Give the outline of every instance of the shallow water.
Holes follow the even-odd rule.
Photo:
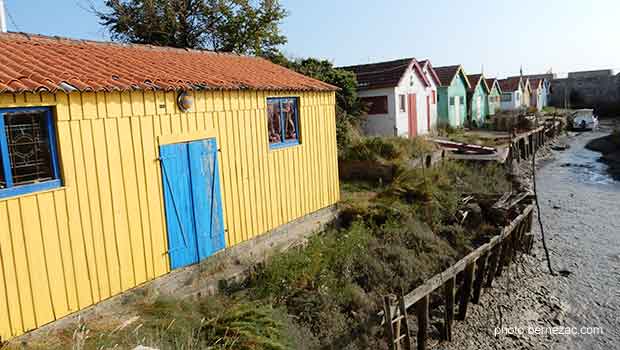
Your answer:
[[[620,349],[620,182],[614,181],[605,171],[606,165],[598,161],[600,154],[583,148],[589,140],[606,135],[611,131],[608,127],[598,131],[571,135],[568,141],[571,146],[568,150],[556,153],[556,159],[545,165],[537,174],[538,193],[544,225],[551,254],[552,263],[556,270],[567,270],[571,272],[570,276],[553,278],[551,292],[563,301],[566,319],[562,326],[575,327],[581,332],[581,327],[600,327],[602,334],[590,335],[557,336],[554,349]]]

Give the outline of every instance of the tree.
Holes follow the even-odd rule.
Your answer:
[[[99,18],[101,24],[109,30],[114,40],[134,43],[185,48],[198,48],[269,57],[277,54],[278,47],[286,43],[286,37],[280,32],[279,23],[288,15],[277,0],[259,0],[256,4],[251,0],[104,0],[105,10],[98,10],[91,2],[91,7]]]
[[[337,139],[339,151],[346,149],[351,144],[351,130],[358,127],[363,119],[366,107],[360,100],[357,93],[357,81],[354,73],[344,70],[334,68],[332,63],[326,60],[320,60],[313,58],[300,59],[291,61],[280,55],[272,57],[272,61],[303,74],[325,82],[340,88],[336,93],[336,115]]]

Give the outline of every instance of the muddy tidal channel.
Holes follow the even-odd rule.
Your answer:
[[[455,324],[453,341],[433,344],[432,348],[444,350],[495,349],[620,349],[620,182],[614,181],[606,172],[606,165],[598,161],[601,154],[584,148],[588,141],[609,134],[611,129],[603,128],[597,132],[572,133],[562,139],[571,146],[565,151],[553,151],[551,158],[542,162],[537,174],[538,193],[542,217],[553,268],[558,274],[554,277],[549,275],[536,219],[533,228],[537,240],[532,255],[525,255],[482,296],[480,305],[472,305],[466,321]],[[511,332],[501,333],[502,328]]]
[[[557,336],[554,349],[620,349],[620,182],[614,181],[606,172],[606,165],[598,161],[600,154],[583,148],[589,140],[606,135],[610,130],[603,127],[599,132],[575,134],[567,139],[572,148],[556,154],[555,160],[543,167],[538,174],[538,188],[544,227],[547,233],[552,262],[556,270],[566,270],[570,272],[569,276],[552,278],[550,291],[561,301],[566,317],[562,325],[576,329],[579,334],[583,328],[585,334]]]

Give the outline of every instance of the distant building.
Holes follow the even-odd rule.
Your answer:
[[[357,78],[358,86],[358,94],[361,100],[369,105],[368,117],[364,127],[365,133],[372,135],[395,136],[407,136],[412,137],[429,133],[437,125],[437,87],[440,81],[428,60],[419,62],[414,58],[407,58],[398,60],[343,67],[339,68],[354,72]]]
[[[500,100],[502,91],[496,78],[490,78],[486,79],[486,83],[489,88],[488,104],[489,116],[495,115],[498,110],[500,110],[501,104]]]
[[[530,79],[531,93],[530,102],[530,106],[534,107],[538,110],[542,110],[548,103],[549,85],[549,81],[546,79]]]
[[[568,78],[578,79],[591,78],[609,77],[613,75],[613,71],[610,69],[605,69],[601,70],[582,71],[574,72],[569,72],[568,74]]]
[[[477,126],[479,127],[483,125],[489,115],[488,100],[490,89],[486,82],[486,80],[482,74],[476,74],[474,75],[468,75],[467,77],[470,83],[470,87],[467,92],[467,99],[469,107],[468,116],[471,126]]]
[[[510,111],[518,109],[522,107],[523,91],[523,86],[521,77],[513,77],[505,79],[498,80],[499,85],[502,92],[501,97],[501,109]]]

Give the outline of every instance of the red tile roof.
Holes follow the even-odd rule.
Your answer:
[[[497,84],[498,92],[501,93],[501,88],[498,83],[498,80],[495,78],[488,78],[486,79],[485,79],[490,92],[492,90],[494,85]]]
[[[431,75],[434,81],[437,86],[441,85],[441,83],[430,61],[431,60],[425,59],[427,60],[418,61],[418,63],[424,70],[425,66],[426,68]]]
[[[471,91],[475,90],[475,89],[480,82],[482,82],[485,90],[487,91],[487,94],[490,90],[490,88],[483,76],[482,74],[474,74],[472,75],[467,75],[467,79],[468,79],[471,85],[469,89],[467,90]]]
[[[543,81],[543,79],[535,78],[530,78],[529,80],[531,88],[534,90],[539,88]]]
[[[518,90],[521,82],[521,78],[519,77],[512,77],[506,79],[498,80],[500,87],[503,92],[512,92]]]
[[[452,82],[459,71],[460,71],[464,78],[466,82],[466,86],[469,87],[469,82],[461,66],[459,65],[455,65],[451,66],[437,67],[434,69],[441,83],[440,86],[449,86]]]
[[[0,40],[0,92],[74,91],[82,91],[212,89],[298,90],[327,91],[338,89],[333,86],[297,73],[261,58],[196,50],[167,48],[143,45],[108,43],[50,37],[17,33],[1,33]]]
[[[412,65],[418,76],[427,86],[429,83],[415,58],[405,58],[403,59],[368,64],[339,67],[337,68],[353,72],[356,76],[359,90],[366,90],[380,88],[393,87],[397,86],[410,65]]]

